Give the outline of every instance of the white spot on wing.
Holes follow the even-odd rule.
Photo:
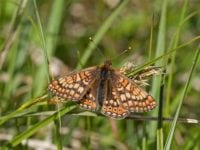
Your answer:
[[[79,93],[82,93],[84,89],[83,87],[79,87],[78,90]]]

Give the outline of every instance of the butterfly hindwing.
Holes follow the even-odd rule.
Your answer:
[[[132,112],[146,112],[151,110],[155,108],[156,107],[156,103],[153,97],[150,95],[144,90],[134,83],[133,81],[122,74],[119,73],[115,71],[112,75],[112,82],[115,82],[113,83],[116,87],[116,92],[118,93],[119,97],[118,99],[123,107],[124,108]]]
[[[108,88],[107,97],[105,97],[102,108],[101,113],[112,118],[116,118],[120,119],[124,118],[129,115],[130,112],[125,108],[122,105],[119,98],[120,96],[115,86],[109,78],[108,82],[108,86],[107,84]]]
[[[90,90],[89,88],[87,92],[82,99],[78,102],[80,107],[80,108],[92,111],[96,111],[98,108],[98,103],[96,98],[97,96],[96,97],[97,93],[97,80],[91,85]]]

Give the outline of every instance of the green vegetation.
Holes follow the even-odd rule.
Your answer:
[[[116,1],[103,1],[81,0],[77,1],[67,0],[44,1],[34,0],[0,0],[0,149],[51,149],[106,149],[115,150],[137,149],[148,150],[154,149],[163,150],[175,149],[196,150],[200,148],[200,124],[197,120],[200,120],[200,61],[199,57],[200,53],[200,20],[199,13],[200,3],[196,1],[183,1],[173,0],[153,1],[125,0],[115,4]],[[157,101],[158,107],[151,112],[138,114],[134,113],[128,118],[121,120],[112,120],[98,113],[90,112],[79,109],[76,104],[70,101],[66,103],[54,105],[49,105],[49,100],[53,98],[46,88],[53,77],[65,75],[74,70],[102,64],[107,59],[111,59],[114,68],[119,68],[127,62],[132,62],[138,66],[136,70],[132,70],[126,75],[130,76],[150,65],[162,67],[165,73],[153,77],[146,89]]]

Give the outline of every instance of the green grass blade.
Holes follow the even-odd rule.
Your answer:
[[[63,0],[57,0],[53,2],[52,6],[52,10],[50,15],[48,24],[47,29],[47,33],[46,40],[47,41],[43,40],[42,44],[43,43],[44,54],[45,62],[46,62],[45,67],[48,73],[48,84],[50,81],[49,62],[48,61],[49,59],[52,55],[55,49],[57,38],[58,37],[54,35],[57,35],[59,31],[61,22],[62,22],[62,16],[65,4],[65,1]],[[60,132],[60,123],[59,119],[54,121],[55,129],[55,139],[57,147],[58,150],[62,150],[62,142]],[[43,37],[42,27],[41,30],[42,36],[41,34],[42,39],[44,39]],[[69,0],[68,3],[70,2]],[[42,70],[41,71],[42,73]]]
[[[153,39],[153,34],[154,20],[154,14],[152,17],[152,23],[150,31],[150,35],[149,46],[148,61],[150,61],[152,58],[152,53]]]
[[[165,78],[165,74],[163,74],[162,77],[162,84],[160,88],[160,94],[159,98],[160,96],[159,105],[158,116],[157,131],[157,149],[163,149],[163,144],[164,146],[163,142],[163,138],[164,140],[163,135],[163,106],[164,96],[163,98],[164,92],[164,88]]]
[[[164,54],[165,52],[165,44],[166,28],[166,22],[167,4],[167,0],[164,0],[163,2],[161,16],[159,27],[159,30],[157,40],[156,52],[155,57],[158,57]],[[155,99],[159,100],[159,98],[161,79],[160,77],[155,77],[157,78],[153,78],[152,89],[152,95],[153,95]],[[164,61],[162,60],[160,60],[155,63],[156,66],[162,66],[164,65]]]
[[[47,97],[47,95],[43,95],[45,96],[42,96],[34,100],[32,100],[32,99],[28,101],[22,105],[16,110],[9,114],[3,117],[1,117],[0,122],[0,127],[2,125],[9,120],[13,118],[15,118],[13,117],[22,112],[23,112],[23,111],[36,103],[39,103],[37,102],[42,101],[46,99]]]
[[[160,56],[164,54],[165,52],[165,45],[166,27],[166,23],[167,9],[168,1],[166,0],[164,0],[162,4],[161,15],[158,34],[157,40],[156,51],[155,58]],[[154,77],[153,79],[151,91],[152,94],[156,100],[160,100],[159,96],[161,83],[161,77],[157,76],[158,77]],[[152,139],[155,137],[156,133],[156,123],[151,123],[149,129],[152,130],[148,133],[150,133],[151,140]],[[158,134],[157,137],[158,135],[157,139],[160,139],[157,142],[157,149],[163,150],[162,149],[162,142],[159,141],[164,138],[160,136],[163,134]],[[162,60],[160,60],[155,63],[156,66],[162,66],[164,65],[164,61]],[[158,107],[159,109],[162,107]]]
[[[171,54],[175,51],[181,50],[183,48],[196,41],[200,39],[200,36],[197,36],[187,42],[183,43],[185,44],[179,45],[179,46],[175,48],[170,50],[164,54],[156,58],[155,58],[148,62],[140,66],[132,71],[128,72],[127,75],[128,76],[132,76],[136,73],[142,70],[143,68],[153,64],[161,59],[162,59]]]
[[[165,116],[168,116],[169,114],[170,108],[169,104],[170,102],[170,98],[172,86],[173,74],[174,67],[175,65],[176,51],[172,53],[171,58],[170,68],[168,80],[167,84],[166,97],[165,113]],[[176,48],[178,45],[179,40],[180,36],[180,33],[183,23],[182,23],[184,19],[186,12],[188,4],[188,0],[185,0],[184,3],[181,13],[179,24],[177,29],[176,34],[174,37],[174,40],[172,40],[173,43],[171,47],[170,46],[170,50],[172,48]]]
[[[62,20],[62,13],[65,5],[63,3],[65,2],[62,0],[57,0],[59,1],[55,1],[53,5],[49,23],[47,28],[48,30],[48,34],[44,34],[47,32],[44,32],[38,11],[37,7],[35,7],[35,10],[37,18],[37,23],[39,27],[39,33],[42,43],[41,43],[43,47],[45,63],[41,65],[37,72],[35,73],[34,80],[35,81],[33,86],[34,88],[33,95],[35,96],[39,95],[46,85],[47,80],[46,79],[47,77],[48,81],[50,81],[49,76],[50,75],[49,70],[48,61],[48,57],[53,54],[53,51],[56,45],[56,40],[55,35],[57,35],[59,31],[60,27],[60,24]],[[54,17],[54,22],[52,21],[53,19]],[[41,84],[36,84],[39,83]],[[58,16],[59,15],[61,16]],[[55,17],[56,16],[58,17]]]
[[[61,125],[60,118],[61,120],[60,116],[61,118],[60,113],[59,111],[58,113],[58,119],[56,119],[54,120],[55,130],[55,142],[57,146],[57,150],[62,150],[62,140],[60,131]]]
[[[184,98],[185,99],[188,89],[189,85],[191,81],[192,75],[193,73],[199,58],[200,52],[200,44],[199,46],[194,57],[193,63],[191,69],[189,76],[184,89],[183,93],[178,106],[177,110],[175,114],[175,116],[170,129],[169,135],[168,135],[164,149],[166,150],[170,150],[171,145],[172,141],[176,126],[179,115]]]
[[[68,107],[66,109],[66,107],[62,109],[58,112],[57,112],[43,120],[43,121],[37,123],[30,128],[28,129],[22,133],[14,137],[9,143],[9,145],[14,146],[12,147],[16,146],[22,142],[22,140],[23,140],[29,137],[39,130],[40,128],[44,127],[50,123],[52,123],[53,120],[59,119],[59,117],[62,116],[76,108],[76,106],[72,106]],[[60,115],[59,114],[60,112]]]
[[[91,55],[96,46],[100,41],[105,33],[107,32],[109,28],[112,24],[113,22],[117,17],[126,5],[127,4],[129,0],[125,0],[120,3],[120,4],[114,11],[105,21],[101,26],[100,28],[95,35],[93,39],[93,42],[90,42],[88,46],[85,51],[85,52],[80,59],[79,63],[77,67],[77,69],[79,69],[83,67],[86,63]]]
[[[48,64],[47,54],[46,39],[45,38],[46,36],[44,34],[42,25],[39,14],[36,2],[36,0],[33,0],[34,7],[36,14],[37,22],[38,22],[40,33],[39,31],[41,39],[44,52],[45,60],[45,64],[46,68],[45,66],[46,72],[46,74],[50,74],[49,71],[48,66],[49,62]],[[49,76],[47,76],[48,82],[50,82],[50,80]]]
[[[48,58],[52,57],[53,53],[54,53],[57,41],[57,36],[60,30],[61,22],[62,24],[63,14],[65,7],[67,7],[71,4],[72,0],[64,1],[66,0],[55,0],[57,1],[53,1],[53,2],[50,15],[49,17],[47,29],[46,43],[47,46]]]

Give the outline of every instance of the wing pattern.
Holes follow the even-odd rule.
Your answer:
[[[97,110],[99,106],[96,98],[97,96],[96,97],[97,93],[97,81],[99,80],[96,80],[91,86],[90,88],[84,96],[79,102],[80,108],[92,111],[96,111]]]
[[[66,76],[57,79],[52,81],[49,85],[48,89],[55,95],[62,98],[66,99],[70,99],[77,102],[81,108],[87,110],[94,111],[98,110],[99,106],[101,106],[101,113],[112,118],[116,118],[121,119],[129,116],[131,112],[146,112],[151,110],[156,107],[156,102],[153,97],[140,87],[131,79],[127,77],[122,73],[110,67],[110,63],[105,62],[103,66],[98,66],[85,69],[78,72],[74,72]]]
[[[96,81],[99,70],[97,67],[93,67],[86,69],[79,72],[75,72],[63,77],[59,78],[56,80],[52,81],[52,83],[50,83],[48,88],[54,95],[67,99],[72,99],[73,101],[77,101],[81,100],[91,87],[92,84]]]
[[[123,118],[127,117],[130,113],[131,112],[146,112],[151,110],[155,108],[156,107],[156,103],[152,96],[151,96],[145,91],[135,84],[132,80],[121,74],[115,71],[116,72],[111,73],[111,76],[109,80],[109,86],[108,84],[110,90],[107,99],[105,100],[104,101],[101,112],[105,115],[114,118]]]
[[[108,85],[109,86],[108,90],[108,94],[106,99],[104,100],[103,105],[101,111],[101,113],[112,118],[117,118],[121,119],[124,118],[130,114],[128,113],[130,113],[128,109],[122,106],[120,99],[120,96],[118,92],[117,93],[117,89],[110,80]]]
[[[112,74],[112,79],[113,83],[116,87],[117,92],[116,92],[119,96],[119,100],[121,104],[123,107],[131,112],[146,112],[151,110],[155,108],[156,106],[156,102],[152,96],[150,95],[144,90],[137,85],[130,79],[123,75],[117,72],[116,72]]]

